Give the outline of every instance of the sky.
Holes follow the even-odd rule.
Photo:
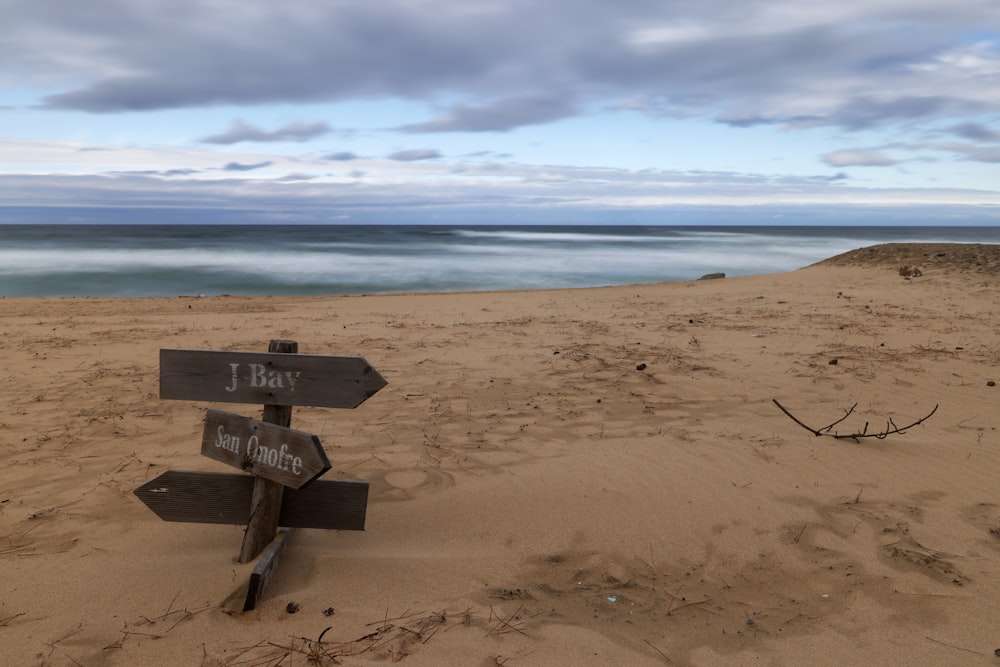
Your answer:
[[[0,0],[0,222],[79,222],[572,223],[1000,224],[1000,1],[984,0],[281,0]]]

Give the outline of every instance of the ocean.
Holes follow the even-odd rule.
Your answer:
[[[344,294],[495,290],[584,287],[691,280],[708,273],[723,272],[729,277],[794,270],[851,249],[884,242],[945,242],[1000,243],[999,227],[878,227],[558,226],[393,226],[307,225],[271,226],[211,225],[0,225],[0,297],[156,297],[190,295],[340,295]]]

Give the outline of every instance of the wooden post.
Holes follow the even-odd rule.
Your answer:
[[[280,483],[255,476],[253,487],[249,522],[245,532],[239,557],[239,563],[246,563],[258,556],[275,537],[277,533],[284,486]],[[291,422],[292,406],[264,405],[262,421],[289,428]],[[296,341],[288,340],[270,340],[268,353],[298,353],[298,345]]]

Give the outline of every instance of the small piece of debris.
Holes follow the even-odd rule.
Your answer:
[[[328,617],[334,615],[335,611],[333,607],[329,607],[323,611],[323,615]]]
[[[286,606],[286,612],[290,614],[297,613],[300,609],[300,605],[294,602],[289,602]]]
[[[533,599],[531,593],[526,589],[514,588],[516,589],[499,588],[490,591],[490,597],[503,600],[526,599]]]
[[[646,369],[647,365],[645,363],[641,363],[636,366],[636,370],[638,371],[642,371]]]
[[[699,280],[705,280],[722,279],[726,277],[726,273],[719,272],[717,273],[712,273],[706,274],[700,277]]]
[[[834,358],[835,359],[831,359],[828,363],[830,365],[837,365],[838,363],[838,359]]]
[[[996,383],[994,380],[990,380],[986,382],[987,386],[992,387],[996,385]]]

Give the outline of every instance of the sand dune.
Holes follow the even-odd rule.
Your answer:
[[[1000,622],[1000,435],[1000,350],[997,246],[878,245],[793,272],[746,278],[579,290],[351,297],[0,300],[5,407],[0,422],[0,663],[14,665],[306,665],[310,655],[321,664],[494,665],[700,665],[995,664]],[[242,614],[239,605],[251,567],[234,562],[243,533],[240,527],[162,522],[133,495],[133,489],[168,469],[224,471],[226,466],[198,454],[205,408],[215,406],[257,418],[260,408],[158,399],[159,348],[264,351],[271,338],[295,339],[304,353],[364,356],[390,383],[358,409],[294,408],[292,426],[319,435],[334,467],[324,478],[367,480],[371,485],[366,532],[296,531],[261,607]],[[878,432],[933,416],[902,434],[856,440],[814,436],[780,412],[775,399],[808,425],[819,428],[852,413],[829,433]],[[901,265],[918,265],[922,275],[908,280],[897,273]]]

